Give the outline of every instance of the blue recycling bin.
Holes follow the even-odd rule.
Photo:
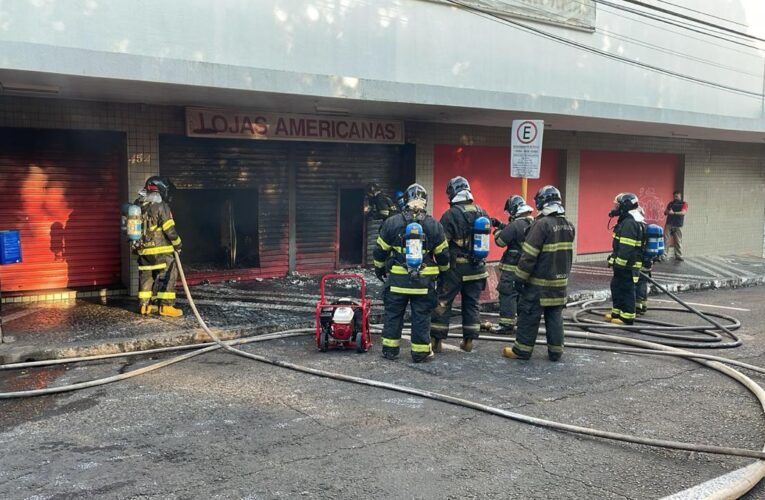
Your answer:
[[[21,246],[20,239],[20,234],[19,230],[4,230],[0,232],[0,265],[12,264],[22,262]]]

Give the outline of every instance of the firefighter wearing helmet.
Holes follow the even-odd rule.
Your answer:
[[[558,361],[562,356],[564,341],[562,310],[565,306],[567,294],[567,284],[572,265],[575,228],[566,218],[559,190],[553,186],[548,185],[541,188],[535,196],[535,204],[539,214],[529,227],[525,240],[521,246],[522,252],[515,271],[514,285],[519,294],[517,332],[513,347],[504,347],[503,356],[513,359],[529,359],[533,352],[540,323],[540,316],[544,316],[547,342],[548,358],[552,361]]]
[[[389,196],[382,192],[378,183],[371,183],[367,185],[365,192],[364,209],[365,215],[373,220],[378,220],[383,221],[392,215],[398,212],[398,207]]]
[[[438,302],[434,310],[431,331],[434,352],[439,353],[442,348],[442,343],[448,333],[452,304],[457,295],[461,293],[461,300],[463,339],[460,346],[463,351],[470,352],[473,348],[473,340],[478,337],[480,328],[479,304],[480,294],[485,288],[488,275],[485,265],[485,257],[479,258],[474,254],[474,229],[477,219],[484,217],[488,221],[488,216],[484,210],[474,202],[469,183],[463,176],[453,177],[448,183],[446,191],[450,206],[443,214],[440,220],[449,243],[450,267],[439,279]]]
[[[636,285],[639,280],[639,274],[643,264],[643,248],[645,237],[645,227],[644,218],[640,210],[638,197],[632,193],[619,193],[614,200],[614,207],[609,213],[609,217],[618,217],[617,224],[614,228],[612,246],[613,250],[607,261],[609,266],[613,268],[613,275],[610,285],[613,303],[611,312],[605,315],[605,319],[615,324],[633,324],[636,316]]]
[[[173,252],[181,250],[181,239],[177,232],[169,204],[174,186],[166,177],[152,176],[146,182],[135,203],[141,207],[142,217],[142,237],[135,245],[134,249],[138,256],[139,284],[139,310],[142,315],[147,315],[158,311],[161,316],[177,317],[182,316],[182,311],[174,306],[176,297],[175,288],[178,272]]]
[[[404,210],[388,218],[383,224],[373,253],[375,272],[378,278],[385,282],[384,299],[385,316],[382,337],[382,354],[387,359],[396,359],[399,355],[402,330],[407,305],[411,306],[411,354],[414,362],[422,362],[432,356],[430,340],[431,314],[436,298],[436,281],[441,271],[449,268],[449,250],[441,224],[426,212],[427,192],[420,184],[413,184],[406,189]]]
[[[505,248],[499,266],[501,274],[497,288],[500,304],[499,325],[491,331],[500,334],[513,334],[517,319],[517,312],[518,294],[515,288],[515,274],[522,250],[521,246],[525,239],[527,231],[533,221],[532,213],[534,209],[525,203],[524,198],[518,195],[512,195],[506,202],[504,210],[508,217],[508,225],[496,219],[492,219],[492,224],[495,228],[494,237],[497,246]]]

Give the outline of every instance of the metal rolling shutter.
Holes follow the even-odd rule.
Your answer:
[[[120,185],[118,169],[124,155],[124,140],[121,134],[108,132],[62,131],[0,128],[0,229],[19,229],[21,233],[23,263],[0,267],[0,281],[3,292],[109,285],[120,282]]]
[[[377,182],[387,194],[392,194],[394,179],[398,178],[401,153],[401,147],[363,144],[304,143],[296,143],[297,179],[297,219],[296,234],[297,256],[296,263],[298,272],[324,272],[335,268],[338,256],[338,188],[343,187],[362,187],[371,182]],[[377,235],[379,223],[371,222],[367,225],[367,261],[371,263],[371,250]]]
[[[251,214],[259,219],[258,227],[260,268],[253,276],[270,276],[285,275],[288,270],[288,214],[289,206],[288,193],[288,155],[290,145],[282,142],[208,139],[196,139],[179,136],[160,136],[160,170],[162,175],[169,176],[178,189],[259,189],[259,214]],[[189,221],[177,221],[180,230]],[[227,273],[216,273],[221,276]]]

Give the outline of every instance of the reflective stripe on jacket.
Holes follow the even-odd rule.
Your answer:
[[[645,224],[637,221],[629,213],[620,217],[619,221],[614,228],[612,247],[613,250],[608,259],[608,263],[615,267],[636,270],[641,269],[643,264],[643,250],[645,239]]]
[[[558,306],[565,306],[567,285],[573,258],[573,244],[575,236],[574,226],[561,214],[552,214],[538,216],[532,223],[521,246],[522,253],[515,272],[516,279],[541,287],[540,303],[543,307]]]
[[[385,267],[389,275],[388,283],[391,292],[414,295],[426,295],[431,289],[440,272],[448,270],[449,266],[449,249],[441,224],[429,215],[425,215],[416,220],[422,227],[425,238],[423,249],[423,263],[416,274],[412,274],[407,267],[405,255],[405,236],[407,224],[415,221],[414,216],[407,211],[388,218],[381,227],[373,253],[374,265],[378,268]]]

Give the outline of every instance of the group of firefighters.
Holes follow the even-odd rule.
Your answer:
[[[405,190],[401,206],[387,205],[388,214],[381,226],[373,255],[376,276],[385,282],[384,299],[385,314],[382,336],[382,350],[384,358],[395,359],[399,356],[404,314],[408,303],[411,308],[411,354],[414,362],[421,362],[441,352],[448,334],[453,302],[457,295],[461,296],[462,335],[461,350],[471,352],[481,326],[479,304],[480,294],[485,289],[488,276],[485,259],[476,255],[474,250],[476,219],[489,216],[474,200],[468,180],[459,175],[448,182],[446,192],[450,205],[438,222],[427,213],[428,194],[420,184],[413,184]],[[500,321],[494,332],[517,335],[513,346],[503,349],[503,356],[513,359],[528,359],[532,355],[542,315],[544,316],[549,360],[558,361],[564,348],[562,312],[566,299],[566,289],[573,259],[574,227],[566,218],[559,190],[553,186],[544,186],[533,199],[539,214],[532,219],[533,210],[521,196],[510,196],[504,208],[510,219],[507,224],[491,218],[496,245],[506,248],[500,264],[501,276],[498,288],[500,295]],[[407,227],[413,222],[419,223],[424,233],[421,264],[414,270],[407,263]],[[381,206],[375,186],[368,194],[373,196],[370,206]]]
[[[438,221],[427,213],[428,193],[421,184],[413,184],[397,195],[395,202],[383,194],[376,184],[368,186],[365,213],[382,222],[373,255],[375,275],[384,282],[384,323],[382,335],[382,353],[387,360],[399,357],[402,332],[407,305],[411,310],[411,355],[414,362],[422,362],[442,351],[448,333],[453,301],[461,295],[462,338],[460,349],[470,353],[481,328],[479,299],[488,279],[485,256],[475,253],[477,219],[490,221],[496,246],[505,248],[499,266],[501,273],[497,289],[500,300],[499,323],[491,328],[494,333],[515,335],[514,345],[503,349],[503,356],[512,359],[529,359],[534,348],[541,320],[544,316],[549,360],[554,361],[561,359],[564,343],[562,311],[566,303],[568,281],[572,266],[575,228],[566,218],[560,191],[552,185],[542,187],[533,198],[537,212],[519,195],[509,196],[504,208],[508,223],[492,218],[475,202],[468,180],[458,175],[448,182],[446,192],[450,205]],[[157,311],[162,316],[179,317],[183,312],[174,306],[177,269],[174,254],[181,251],[181,243],[169,205],[173,187],[168,178],[153,176],[148,179],[135,204],[142,209],[142,236],[132,247],[138,257],[140,314],[147,315]],[[613,250],[607,262],[614,269],[611,284],[613,307],[604,319],[615,324],[632,324],[637,316],[646,312],[647,282],[640,271],[649,274],[654,259],[645,255],[646,227],[636,194],[620,192],[608,217],[618,217],[613,234]],[[414,268],[407,256],[412,230],[422,256]]]

